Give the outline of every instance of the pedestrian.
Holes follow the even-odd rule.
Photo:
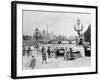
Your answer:
[[[64,54],[64,60],[66,61],[68,58],[68,48],[66,47]]]
[[[74,57],[72,48],[69,48],[70,60],[74,60]]]
[[[59,54],[59,50],[57,46],[55,50],[55,58],[57,58]]]
[[[50,45],[47,50],[48,56],[48,58],[51,58],[51,54],[49,53],[51,53],[50,49]]]
[[[42,50],[42,65],[45,60],[46,65],[47,63],[46,51],[43,45],[41,52]]]
[[[34,56],[32,56],[32,58],[31,62],[29,66],[30,67],[33,69],[35,68],[36,64],[36,60]]]
[[[23,48],[23,56],[25,56],[26,49],[24,45]]]
[[[31,50],[30,45],[27,50],[27,55],[29,56]]]

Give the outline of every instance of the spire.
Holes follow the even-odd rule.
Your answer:
[[[48,33],[48,24],[46,25],[47,27],[47,35]]]

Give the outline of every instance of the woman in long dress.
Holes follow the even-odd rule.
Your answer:
[[[68,51],[67,52],[68,48],[66,47],[64,54],[64,60],[66,61],[68,57],[68,53],[67,55]]]
[[[50,52],[51,54],[50,49],[50,45],[47,50],[48,56],[48,58],[51,58],[51,55]]]
[[[70,60],[74,60],[74,57],[72,48],[69,48]]]
[[[28,57],[30,55],[31,47],[29,45],[27,52]]]
[[[43,65],[44,60],[47,65],[47,60],[46,51],[43,45],[42,52],[42,63]]]
[[[36,64],[36,60],[34,56],[32,56],[32,59],[30,65],[31,68],[34,69]]]

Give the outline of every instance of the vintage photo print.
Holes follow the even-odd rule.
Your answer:
[[[96,33],[97,27],[97,7],[95,6],[84,6],[57,4],[36,3],[30,3],[32,2],[26,3],[17,2],[19,3],[14,2],[12,7],[13,13],[12,20],[13,26],[12,24],[13,39],[15,42],[12,48],[13,48],[12,59],[13,66],[12,73],[14,73],[14,76],[19,77],[42,77],[58,75],[58,76],[63,75],[85,74],[93,73],[97,73],[97,44],[96,40],[97,36],[97,31]],[[14,25],[15,28],[13,28]]]
[[[23,65],[23,70],[26,70],[30,69],[32,70],[37,69],[41,69],[58,68],[62,68],[81,67],[87,67],[91,66],[91,17],[92,17],[90,13],[72,12],[66,12],[44,11],[24,10],[23,11],[23,37],[23,59],[22,57]]]

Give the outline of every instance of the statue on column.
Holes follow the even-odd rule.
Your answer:
[[[78,18],[76,26],[74,23],[74,29],[77,33],[78,37],[77,38],[78,42],[77,40],[76,44],[81,45],[83,44],[83,40],[81,36],[81,33],[83,29],[83,24],[80,23],[80,19]]]

